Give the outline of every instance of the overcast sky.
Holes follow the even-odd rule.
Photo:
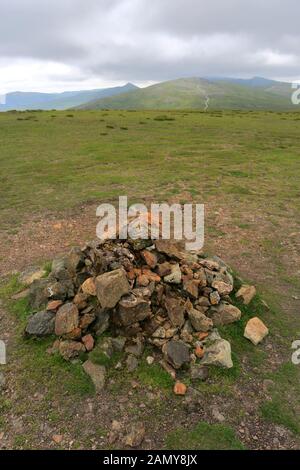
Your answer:
[[[15,90],[54,91],[95,88],[118,85],[130,81],[142,86],[159,81],[190,76],[226,76],[247,77],[256,75],[289,81],[300,79],[300,0],[47,0],[0,0],[0,94]]]

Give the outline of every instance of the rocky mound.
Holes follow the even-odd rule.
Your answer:
[[[90,243],[81,249],[76,247],[65,257],[53,261],[49,277],[35,280],[31,283],[29,298],[32,309],[37,312],[30,317],[25,330],[26,335],[39,337],[53,335],[57,337],[50,352],[58,352],[67,360],[84,359],[83,367],[93,380],[98,391],[103,387],[105,379],[105,368],[87,359],[86,354],[97,347],[104,356],[110,357],[116,352],[123,352],[123,359],[115,367],[135,370],[146,344],[153,348],[153,354],[146,357],[149,367],[155,360],[176,379],[177,370],[181,368],[189,369],[192,378],[206,379],[208,372],[208,366],[213,365],[228,368],[233,367],[230,343],[219,335],[217,328],[240,320],[242,312],[232,304],[231,295],[234,289],[234,279],[231,271],[221,259],[214,257],[210,259],[183,251],[173,242],[162,240],[123,240]],[[259,319],[251,319],[244,335],[256,344],[269,332]],[[255,287],[243,286],[236,295],[240,296],[248,304],[255,294]],[[185,385],[177,382],[174,389],[175,393],[185,394]]]

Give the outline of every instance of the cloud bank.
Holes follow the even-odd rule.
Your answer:
[[[0,93],[17,90],[56,91],[118,85],[130,81],[142,85],[175,78],[194,76],[230,76],[247,77],[257,75],[290,81],[300,79],[300,33],[299,24],[300,4],[298,0],[250,0],[125,0],[11,0],[0,4]]]

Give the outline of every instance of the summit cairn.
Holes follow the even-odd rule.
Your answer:
[[[25,331],[25,335],[40,337],[53,334],[57,337],[50,352],[60,354],[67,360],[83,360],[85,372],[93,377],[98,389],[102,389],[104,373],[102,367],[100,379],[95,378],[96,368],[91,366],[88,354],[95,347],[109,360],[115,352],[122,353],[122,358],[114,368],[132,371],[138,367],[145,349],[148,344],[147,359],[148,368],[156,363],[161,365],[176,382],[181,369],[190,370],[190,376],[206,380],[208,375],[206,369],[212,365],[229,369],[233,366],[230,343],[219,335],[217,327],[240,321],[242,313],[232,302],[231,295],[234,290],[234,280],[230,269],[217,257],[207,258],[203,254],[187,252],[177,243],[167,240],[129,239],[96,241],[87,244],[82,248],[73,248],[67,256],[53,261],[52,270],[47,278],[34,280],[30,287],[29,300],[34,313],[29,319]],[[153,351],[149,357],[149,347]],[[185,389],[180,386],[180,394]]]

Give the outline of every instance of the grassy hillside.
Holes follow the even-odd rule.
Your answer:
[[[272,86],[266,80],[267,86],[260,86],[254,87],[246,84],[234,83],[223,81],[215,81],[197,78],[186,78],[160,83],[146,88],[133,91],[114,97],[96,100],[80,107],[82,109],[200,109],[204,109],[208,106],[211,109],[262,109],[281,110],[294,108],[291,102],[291,86],[288,84],[283,84],[279,82],[273,82]]]

